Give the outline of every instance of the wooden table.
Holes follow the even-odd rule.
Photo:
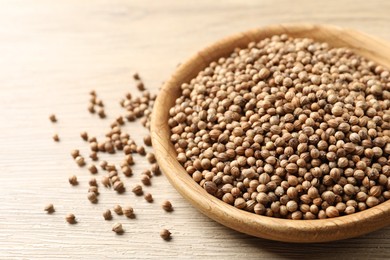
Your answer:
[[[174,190],[163,176],[153,178],[153,185],[144,189],[153,194],[155,202],[150,204],[128,191],[123,196],[102,187],[98,204],[91,204],[86,197],[90,175],[87,169],[77,167],[70,157],[70,150],[78,148],[87,156],[88,146],[78,135],[83,129],[101,139],[115,117],[123,112],[118,103],[126,92],[137,93],[131,74],[138,70],[149,89],[156,92],[163,81],[167,79],[177,65],[199,49],[224,36],[247,29],[275,23],[292,22],[328,23],[357,29],[390,40],[390,1],[226,1],[218,3],[211,1],[127,1],[123,0],[59,1],[40,0],[30,1],[2,0],[0,11],[0,90],[0,193],[0,259],[52,259],[56,258],[79,259],[127,259],[161,257],[220,259],[259,258],[300,258],[304,256],[315,258],[387,258],[390,252],[390,227],[362,237],[333,243],[304,245],[286,244],[254,238],[228,229],[200,214]],[[136,219],[115,216],[113,221],[104,221],[101,215],[104,209],[111,207],[117,203],[135,207]],[[103,120],[87,112],[88,92],[94,89],[105,103],[108,117]],[[124,180],[128,187],[139,182],[141,171],[151,166],[137,155],[134,176]],[[139,144],[146,132],[139,123],[127,124],[126,128]],[[169,242],[163,241],[158,234],[163,226],[171,230],[174,238]],[[126,232],[120,237],[110,230],[115,221],[123,223]],[[171,200],[175,210],[171,213],[164,212],[159,205],[165,199]],[[63,220],[67,212],[75,213],[79,223],[71,226]],[[79,176],[80,184],[73,188],[66,180],[71,173]],[[50,202],[55,205],[56,212],[48,216],[43,210],[44,205]],[[118,163],[120,156],[102,155],[101,158]],[[54,125],[47,119],[50,113],[55,113],[59,121]],[[62,141],[55,143],[52,139],[53,133],[58,133]]]

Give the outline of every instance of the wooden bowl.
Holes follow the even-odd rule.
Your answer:
[[[308,37],[320,42],[327,42],[333,47],[349,47],[357,53],[390,69],[390,45],[382,40],[357,31],[332,26],[320,25],[299,24],[297,25],[276,25],[253,30],[237,34],[219,41],[197,53],[179,67],[162,88],[154,106],[151,128],[152,140],[158,162],[163,171],[173,186],[194,206],[204,214],[218,222],[235,230],[254,236],[278,241],[308,243],[330,241],[355,237],[381,228],[390,224],[390,200],[367,210],[346,216],[321,220],[291,220],[262,216],[242,210],[236,208],[207,193],[204,189],[195,182],[176,159],[176,152],[170,140],[170,129],[167,123],[169,116],[169,110],[174,104],[177,97],[181,94],[180,87],[182,83],[187,83],[193,78],[211,62],[216,60],[220,57],[227,57],[236,47],[245,48],[249,42],[258,41],[276,34],[287,34],[293,37]]]

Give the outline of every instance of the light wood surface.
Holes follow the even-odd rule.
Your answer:
[[[152,118],[152,137],[153,145],[159,164],[174,187],[192,204],[207,216],[233,229],[255,236],[279,241],[304,243],[325,242],[355,237],[381,228],[390,224],[390,200],[373,208],[354,214],[331,219],[317,220],[293,220],[273,218],[261,216],[238,209],[224,202],[209,194],[195,182],[176,159],[177,154],[173,145],[170,140],[171,131],[168,125],[169,113],[170,108],[175,105],[175,101],[180,95],[182,83],[188,83],[194,78],[213,61],[217,60],[221,57],[226,57],[238,47],[243,48],[247,47],[250,42],[257,42],[275,35],[286,34],[292,37],[308,37],[320,42],[326,42],[333,47],[348,47],[356,53],[376,62],[388,68],[390,67],[390,43],[357,31],[328,25],[315,25],[303,24],[294,24],[274,25],[239,33],[220,40],[195,54],[175,71],[172,76],[163,86],[156,101]]]
[[[2,0],[0,10],[0,170],[0,259],[126,259],[163,257],[219,259],[256,258],[264,259],[279,258],[387,258],[390,252],[390,228],[385,228],[365,236],[333,243],[304,245],[289,244],[260,239],[239,233],[223,226],[203,215],[182,198],[163,176],[154,178],[152,187],[146,189],[155,196],[155,203],[150,204],[128,192],[120,196],[109,190],[102,189],[98,204],[92,206],[86,198],[87,182],[90,176],[86,169],[79,169],[68,154],[72,148],[80,148],[85,155],[88,148],[79,136],[80,131],[86,130],[95,136],[104,133],[114,116],[122,112],[118,103],[123,94],[129,91],[137,93],[131,78],[132,72],[139,71],[147,87],[155,92],[176,68],[177,64],[185,60],[197,51],[223,37],[260,26],[289,22],[329,23],[359,30],[390,41],[390,1],[375,1],[222,1],[158,1],[94,0],[88,1]],[[118,216],[111,222],[102,221],[101,212],[117,203],[134,205],[137,216],[133,221]],[[107,120],[101,120],[87,112],[88,92],[94,88],[106,104]],[[144,160],[133,167],[135,175],[125,181],[129,185],[139,182],[139,173],[149,165]],[[146,132],[139,124],[128,124],[129,131],[139,143]],[[170,199],[176,209],[171,213],[162,212],[159,205],[163,199]],[[110,231],[114,221],[122,222],[126,231],[121,237]],[[173,239],[169,242],[162,241],[158,234],[164,226],[172,231]],[[71,227],[63,220],[66,212],[74,212],[79,222]],[[80,180],[79,187],[70,187],[67,181],[68,174],[77,174]],[[53,202],[57,211],[49,217],[42,210],[47,202]],[[60,121],[52,125],[47,118],[50,113],[55,113]],[[58,132],[62,142],[54,143],[51,138],[54,132]],[[112,161],[120,158],[105,156]]]

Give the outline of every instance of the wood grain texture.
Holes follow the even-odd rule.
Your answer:
[[[237,47],[244,48],[251,42],[257,42],[275,35],[286,34],[292,37],[308,37],[320,42],[327,42],[332,47],[347,47],[362,56],[375,61],[390,69],[390,43],[356,31],[339,27],[326,25],[301,24],[272,25],[239,33],[223,39],[196,53],[176,70],[168,81],[164,84],[156,101],[153,112],[151,129],[153,145],[159,164],[174,187],[192,204],[207,216],[225,225],[241,232],[263,238],[286,242],[310,243],[331,241],[349,238],[368,233],[390,224],[390,200],[373,208],[350,215],[330,219],[316,220],[293,220],[273,218],[261,216],[238,209],[224,202],[209,194],[195,182],[176,159],[177,154],[173,145],[170,140],[171,132],[168,122],[170,108],[174,106],[176,99],[181,95],[181,84],[190,82],[194,78],[212,62],[220,58],[229,56]]]
[[[102,189],[99,204],[91,205],[86,198],[87,182],[90,176],[86,169],[80,169],[71,161],[69,153],[71,149],[78,148],[86,155],[87,147],[79,137],[79,131],[86,130],[94,135],[101,135],[115,116],[122,112],[117,101],[128,91],[136,93],[131,77],[132,71],[139,71],[149,89],[156,93],[163,80],[167,80],[177,65],[205,46],[223,37],[260,26],[289,22],[329,23],[358,30],[390,40],[390,2],[384,0],[372,1],[293,1],[281,0],[212,2],[204,0],[189,2],[168,0],[164,1],[92,0],[88,1],[2,0],[0,11],[0,170],[0,259],[123,259],[176,257],[182,259],[194,258],[217,259],[251,258],[270,259],[313,257],[320,258],[387,258],[390,252],[390,228],[386,228],[362,237],[326,244],[296,245],[269,241],[248,236],[229,229],[209,219],[195,209],[179,195],[163,176],[153,179],[153,186],[147,189],[155,196],[155,203],[149,204],[129,193],[119,196],[111,191]],[[101,212],[117,203],[134,205],[138,217],[134,221],[119,217],[114,219],[122,222],[127,232],[122,236],[116,236],[111,230],[112,222],[102,221]],[[106,104],[107,120],[99,120],[87,112],[88,92],[94,88]],[[139,173],[149,165],[143,161],[133,167],[134,176],[126,180],[127,186],[139,182]],[[129,131],[139,143],[146,132],[137,124],[127,124]],[[161,240],[158,234],[162,226],[172,230],[173,240],[167,243]],[[158,205],[165,199],[170,199],[176,209],[171,213],[164,213]],[[78,225],[68,226],[64,219],[66,212],[74,212],[79,220]],[[67,180],[69,174],[77,174],[80,180],[79,187],[70,187]],[[42,209],[47,202],[53,202],[57,211],[50,217]],[[59,120],[55,126],[48,121],[49,113],[56,113]],[[50,137],[55,132],[59,133],[62,142],[54,143]],[[106,156],[107,159],[120,161],[118,157]]]

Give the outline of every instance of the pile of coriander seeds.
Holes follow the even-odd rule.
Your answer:
[[[91,203],[95,204],[99,202],[99,195],[102,190],[109,191],[116,193],[122,193],[129,190],[137,196],[143,196],[146,203],[152,203],[154,200],[152,194],[144,191],[143,186],[150,186],[152,183],[152,178],[161,174],[160,168],[152,151],[148,152],[144,147],[152,145],[150,133],[144,136],[143,140],[135,140],[123,127],[128,123],[139,121],[146,128],[150,131],[150,119],[156,95],[150,93],[145,87],[139,75],[137,73],[132,76],[137,84],[140,95],[136,96],[128,92],[120,102],[121,107],[125,109],[125,114],[117,116],[111,123],[109,128],[102,139],[91,135],[84,131],[80,132],[80,136],[89,147],[89,155],[83,155],[79,149],[75,149],[70,152],[71,157],[78,166],[87,168],[92,176],[88,183],[89,187],[86,193],[86,198]],[[127,219],[134,219],[136,215],[136,209],[129,205],[122,205],[116,204],[110,209],[105,209],[102,213],[102,220],[109,221],[114,218],[111,210],[118,216],[124,215]],[[98,118],[103,119],[109,118],[105,112],[105,105],[94,90],[90,91],[90,98],[88,108],[89,113],[96,114]],[[132,167],[136,162],[134,154],[137,154],[145,158],[149,162],[150,168],[146,169],[138,176],[133,176],[133,172]],[[101,153],[116,154],[121,154],[123,159],[119,165],[99,158]],[[112,227],[112,231],[119,235],[126,232],[121,222],[115,222]],[[170,201],[164,200],[160,206],[162,211],[169,212],[173,211],[173,207]],[[77,224],[77,214],[69,213],[64,218],[70,224]],[[138,182],[132,186],[127,187],[123,179],[131,177],[138,178]],[[171,233],[166,229],[162,229],[159,234],[162,239],[167,240],[171,240]],[[71,174],[68,179],[70,185],[75,186],[79,184],[78,178],[75,174]],[[44,210],[49,214],[55,213],[54,204],[50,203],[45,206]],[[53,114],[48,117],[52,123],[57,123],[57,117]],[[53,138],[56,143],[60,141],[58,134],[54,134]]]
[[[354,53],[349,48],[332,48],[326,43],[321,43],[305,38],[292,38],[286,35],[277,35],[258,42],[251,42],[245,50],[237,48],[230,56],[211,63],[188,83],[181,85],[182,94],[171,109],[168,123],[171,129],[171,139],[177,152],[177,159],[194,180],[210,194],[239,209],[271,217],[294,219],[322,219],[347,215],[373,207],[390,198],[390,75],[389,70]]]

